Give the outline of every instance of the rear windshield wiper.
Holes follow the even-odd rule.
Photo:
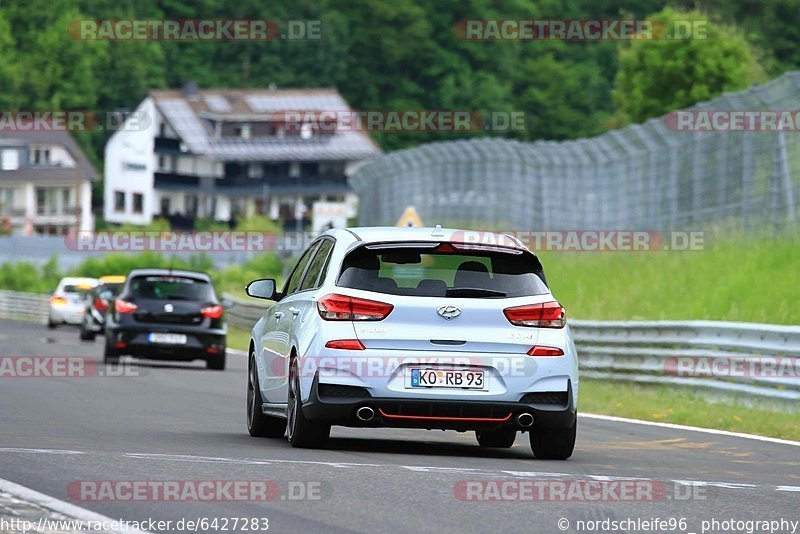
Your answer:
[[[503,297],[507,296],[507,293],[500,291],[482,288],[460,287],[456,287],[447,289],[446,294],[447,297]]]

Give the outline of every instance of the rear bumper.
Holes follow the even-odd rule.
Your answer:
[[[496,401],[471,401],[419,398],[340,397],[320,395],[318,375],[314,377],[308,402],[303,405],[303,412],[306,418],[340,426],[363,427],[389,427],[462,430],[488,430],[504,428],[528,430],[517,422],[517,416],[526,412],[534,417],[534,426],[549,427],[571,427],[575,420],[576,412],[573,402],[572,385],[569,381],[565,404],[559,405]],[[356,412],[361,406],[374,409],[375,416],[369,421],[361,421],[356,416]]]
[[[226,329],[219,329],[157,328],[140,328],[118,327],[109,329],[105,332],[109,337],[109,344],[114,347],[114,352],[118,355],[129,355],[145,359],[173,360],[188,361],[199,359],[209,360],[224,357],[226,345]],[[150,343],[147,335],[152,332],[186,334],[186,343],[178,345]]]

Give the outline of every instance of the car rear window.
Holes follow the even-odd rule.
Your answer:
[[[337,282],[337,286],[398,295],[440,297],[483,298],[497,298],[541,295],[549,292],[540,262],[535,255],[525,251],[492,248],[478,249],[474,247],[445,243],[419,245],[399,245],[395,247],[383,245],[363,246],[350,253],[345,259]]]
[[[66,294],[72,294],[85,295],[88,291],[92,289],[91,287],[79,286],[68,284],[63,287],[61,291]]]
[[[155,300],[179,300],[208,301],[213,300],[214,295],[212,286],[208,282],[192,278],[175,276],[143,276],[134,278],[130,284],[130,292],[132,297]]]

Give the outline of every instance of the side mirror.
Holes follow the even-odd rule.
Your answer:
[[[235,305],[234,301],[230,299],[226,298],[222,298],[220,301],[220,305],[226,310],[233,308]]]
[[[276,283],[274,279],[259,279],[251,282],[245,288],[246,293],[249,297],[271,300],[278,300],[280,296],[276,294]]]

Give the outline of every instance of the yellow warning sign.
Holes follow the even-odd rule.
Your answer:
[[[416,210],[413,206],[408,206],[404,211],[398,220],[396,224],[397,227],[422,227],[423,224],[419,215]]]

